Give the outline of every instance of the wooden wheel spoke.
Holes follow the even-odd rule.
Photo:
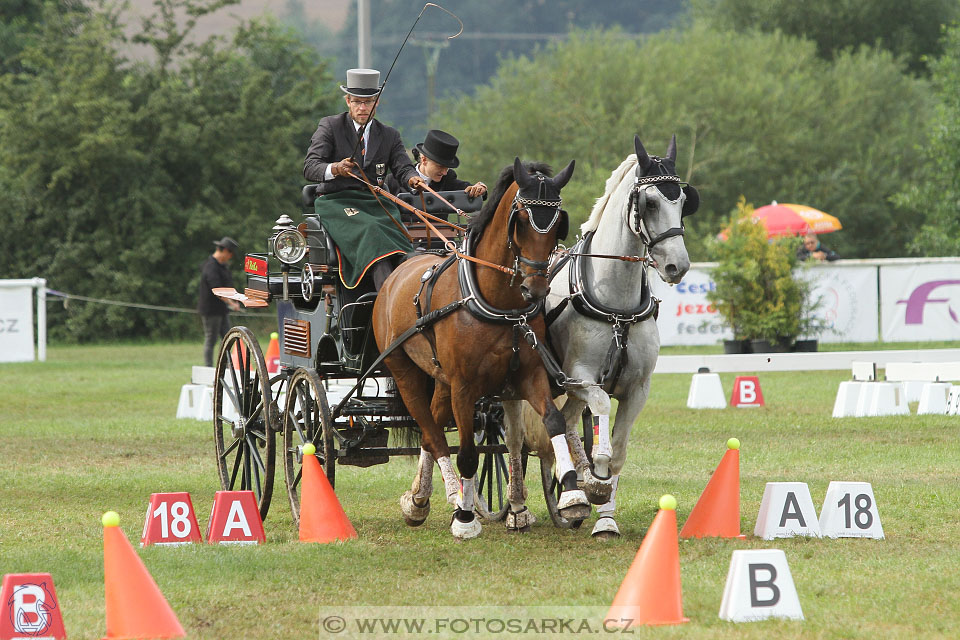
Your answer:
[[[238,445],[240,441],[239,439],[235,439],[232,444],[223,451],[223,453],[219,456],[221,460],[224,460]]]
[[[237,451],[237,455],[235,459],[229,485],[228,485],[231,490],[235,487],[236,479],[238,472],[240,468],[243,455],[243,447],[238,447]],[[239,438],[234,442],[238,445],[241,442]]]
[[[294,490],[299,486],[302,476],[302,466],[297,472],[292,486]]]
[[[252,437],[248,434],[246,440],[250,457],[255,464],[255,470],[261,471],[265,471],[265,466],[260,455],[260,453],[256,444]]]

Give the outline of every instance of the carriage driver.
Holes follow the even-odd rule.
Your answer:
[[[351,69],[346,72],[346,84],[341,86],[347,108],[347,112],[322,118],[312,138],[304,163],[303,174],[308,181],[319,183],[318,194],[324,194],[317,201],[317,212],[341,253],[341,280],[348,289],[355,288],[365,273],[371,270],[376,290],[390,272],[389,256],[410,251],[410,244],[380,207],[387,206],[399,221],[394,206],[387,202],[379,203],[363,183],[348,175],[359,175],[358,162],[350,158],[355,150],[360,167],[371,182],[384,186],[388,170],[400,183],[412,189],[422,188],[425,183],[410,161],[398,132],[374,119],[374,105],[381,88],[379,71],[371,69]],[[358,141],[358,132],[364,124],[363,139]]]

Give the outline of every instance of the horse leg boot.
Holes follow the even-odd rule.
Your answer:
[[[599,386],[591,386],[582,392],[596,424],[587,425],[587,428],[594,429],[595,437],[592,454],[593,468],[587,467],[583,472],[583,487],[590,502],[597,505],[603,505],[609,501],[612,490],[610,463],[612,452],[610,437],[609,415],[611,408],[609,395]]]
[[[480,535],[482,529],[479,519],[474,512],[476,496],[476,476],[479,465],[479,455],[474,436],[475,395],[471,394],[470,390],[457,386],[451,386],[451,392],[453,415],[458,429],[459,441],[459,450],[457,454],[457,467],[460,473],[461,485],[456,508],[451,519],[450,531],[457,540],[471,539]]]
[[[421,448],[417,472],[411,490],[404,493],[399,500],[406,525],[417,527],[425,521],[430,511],[430,498],[433,489],[432,484],[434,459],[430,453]]]
[[[616,494],[619,478],[619,474],[614,474],[610,480],[611,487],[610,500],[597,508],[598,518],[591,533],[592,536],[598,539],[612,539],[620,536],[620,531],[614,519],[614,514],[616,506]]]
[[[552,412],[548,410],[543,421],[552,444],[556,461],[556,468],[555,473],[561,488],[561,494],[557,504],[558,513],[564,518],[569,520],[584,519],[590,515],[591,507],[583,490],[577,488],[577,474],[571,457],[566,434],[565,422],[562,415],[551,403]]]
[[[508,472],[508,498],[510,506],[506,515],[505,524],[508,532],[528,532],[535,521],[533,514],[528,509],[525,504],[527,492],[524,482],[524,475],[522,461],[522,450],[527,426],[524,421],[521,401],[505,401],[503,402],[504,412],[505,434],[506,445],[509,453]]]

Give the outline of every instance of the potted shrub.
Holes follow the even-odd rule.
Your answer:
[[[714,244],[714,254],[719,265],[710,273],[717,289],[708,293],[708,300],[714,304],[726,325],[733,330],[735,341],[749,341],[751,351],[790,351],[797,337],[811,335],[820,329],[818,320],[811,314],[815,307],[810,298],[812,286],[809,281],[794,274],[798,263],[795,238],[768,239],[766,228],[752,218],[753,208],[741,197],[731,217],[727,239]]]

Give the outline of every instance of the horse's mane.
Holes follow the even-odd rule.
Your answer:
[[[493,218],[500,203],[505,193],[514,181],[514,165],[510,164],[502,169],[495,185],[490,195],[480,211],[469,223],[468,230],[479,235]],[[549,177],[553,175],[552,169],[548,164],[539,162],[525,162],[521,164],[528,173],[540,172]]]
[[[596,202],[587,221],[581,225],[581,234],[593,231],[597,229],[604,210],[617,189],[629,172],[632,172],[638,163],[637,158],[635,154],[630,154],[612,174],[607,180],[604,194],[596,200]],[[625,202],[611,204],[626,206]]]

